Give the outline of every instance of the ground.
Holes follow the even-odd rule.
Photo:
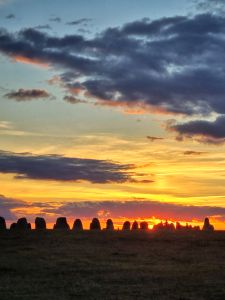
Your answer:
[[[225,300],[225,232],[217,232],[210,234],[199,232],[188,234],[178,234],[172,233],[158,234],[139,232],[94,232],[86,231],[79,233],[73,232],[51,231],[41,232],[33,231],[24,233],[8,231],[0,234],[0,300],[12,300],[16,299],[25,300],[46,299],[50,300],[79,299],[138,299],[183,300],[194,299],[201,300],[205,299],[220,300]]]

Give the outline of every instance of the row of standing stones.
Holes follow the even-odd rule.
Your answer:
[[[153,226],[153,231],[164,231],[168,232],[179,231],[200,231],[200,227],[196,226],[192,227],[191,225],[182,226],[178,221],[175,227],[173,223],[168,223],[167,221],[164,223],[162,222]],[[127,231],[133,230],[131,231],[143,230],[147,231],[149,228],[148,223],[144,221],[139,224],[136,220],[131,224],[129,221],[125,221],[123,224],[122,230]],[[27,218],[20,218],[16,223],[12,223],[9,230],[31,230],[31,224],[27,222]],[[70,230],[70,228],[66,218],[64,217],[58,217],[55,224],[53,230],[61,229],[66,230]],[[35,220],[35,230],[44,230],[47,228],[45,219],[38,216]],[[99,221],[97,218],[93,218],[92,222],[90,224],[90,230],[101,230],[101,226]],[[81,231],[83,230],[83,225],[81,219],[76,219],[73,224],[72,230]],[[214,227],[209,223],[209,218],[205,218],[204,223],[202,230],[205,231],[210,232],[214,231]],[[106,230],[114,231],[114,225],[112,219],[107,219],[105,231]],[[2,217],[0,217],[0,230],[6,230],[7,228],[5,219]]]

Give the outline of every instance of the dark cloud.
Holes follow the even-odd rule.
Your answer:
[[[15,174],[15,179],[29,179],[44,180],[67,181],[75,182],[84,180],[93,183],[119,183],[128,181],[132,181],[131,175],[128,171],[133,167],[130,165],[120,164],[105,160],[64,157],[59,155],[34,155],[27,153],[18,154],[10,152],[0,151],[0,173],[8,173]]]
[[[10,56],[21,56],[31,60],[35,60],[54,65],[68,71],[72,71],[74,75],[68,82],[64,79],[70,88],[79,82],[84,92],[101,103],[107,103],[111,105],[140,105],[164,111],[189,115],[198,114],[208,114],[212,112],[225,113],[225,88],[224,81],[225,69],[223,65],[225,44],[224,40],[225,18],[221,16],[209,14],[201,14],[193,17],[180,16],[160,19],[153,21],[146,19],[126,24],[119,28],[109,28],[92,39],[87,39],[81,35],[70,35],[62,37],[54,37],[34,29],[26,29],[14,34],[9,33],[2,29],[0,35],[0,51]]]
[[[196,156],[202,155],[208,153],[206,152],[200,151],[186,150],[188,151],[184,151],[183,154],[186,155],[195,155],[193,156],[198,155]]]
[[[94,216],[99,216],[104,218],[108,217],[115,218],[140,218],[147,219],[153,217],[153,216],[160,219],[165,219],[187,221],[197,220],[201,221],[206,217],[218,216],[223,219],[225,219],[225,208],[220,207],[198,206],[189,206],[185,205],[168,203],[164,203],[157,201],[148,201],[137,200],[133,201],[107,201],[93,202],[89,201],[79,202],[73,202],[64,204],[57,208],[44,208],[42,212],[50,213],[54,213],[60,215],[64,215],[69,217],[78,218],[91,218]]]
[[[182,139],[183,138],[192,138],[199,141],[207,143],[224,143],[225,141],[225,116],[220,116],[214,121],[198,120],[172,125],[168,128],[178,133],[178,138]]]
[[[176,16],[154,20],[144,19],[126,24],[120,27],[109,28],[90,39],[81,34],[67,35],[62,37],[52,36],[34,29],[29,28],[16,33],[10,33],[3,29],[0,30],[0,52],[12,57],[23,57],[31,62],[42,62],[62,69],[61,80],[70,93],[75,93],[77,98],[80,93],[102,105],[119,106],[127,108],[138,106],[144,111],[162,112],[195,116],[207,117],[213,113],[225,115],[225,87],[224,83],[225,73],[224,61],[225,37],[225,16],[211,13],[203,13],[192,16]],[[182,132],[187,136],[189,129],[185,129],[186,125],[190,128],[194,123],[179,125],[173,129]],[[193,135],[199,134],[217,138],[213,132],[202,132],[200,127]],[[202,126],[202,121],[197,120],[194,126]],[[212,123],[207,127],[212,131]]]
[[[87,101],[79,99],[76,98],[76,97],[70,95],[64,96],[63,100],[71,104],[78,104],[87,103]]]
[[[44,90],[36,89],[26,90],[28,89],[20,89],[16,91],[12,91],[6,94],[5,95],[6,98],[18,101],[19,102],[23,101],[27,101],[31,100],[36,99],[50,98],[50,94]]]
[[[165,138],[151,136],[147,136],[146,138],[152,142],[159,140],[163,140]]]
[[[15,19],[15,15],[13,14],[8,14],[6,17],[6,19]]]
[[[17,218],[12,210],[16,208],[19,208],[25,206],[25,202],[22,201],[17,199],[9,198],[6,197],[2,195],[0,195],[0,216],[4,217],[5,219],[11,221],[9,220],[14,220]]]
[[[50,30],[53,28],[48,24],[44,24],[46,25],[40,25],[33,27],[36,29],[41,29],[39,30],[43,29],[46,30]]]
[[[92,19],[90,18],[82,18],[69,22],[65,23],[68,25],[78,26],[79,25],[87,26],[90,21],[92,21]]]
[[[53,17],[49,18],[49,21],[52,22],[60,23],[61,22],[61,18],[59,17]]]

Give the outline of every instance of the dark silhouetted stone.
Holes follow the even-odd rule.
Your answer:
[[[210,224],[209,219],[210,218],[205,218],[203,228],[202,230],[205,231],[210,232],[214,231],[214,226]]]
[[[138,230],[139,229],[138,222],[136,221],[134,221],[132,225],[131,230]]]
[[[70,228],[67,222],[67,221],[66,217],[60,217],[58,218],[57,218],[55,226],[54,224],[54,229],[69,230]]]
[[[183,226],[178,222],[176,222],[176,230],[179,231],[183,230]]]
[[[15,230],[17,226],[17,224],[16,223],[12,223],[10,226],[10,230]]]
[[[16,224],[16,229],[21,230],[27,230],[31,229],[31,224],[27,222],[27,219],[25,218],[22,218],[18,219],[18,220]]]
[[[170,232],[175,231],[175,227],[173,223],[168,223],[168,221],[164,222],[166,223],[160,222],[160,223],[153,226],[153,231],[168,232]],[[178,227],[180,226],[182,225],[178,225]]]
[[[93,218],[92,222],[90,224],[90,230],[101,230],[101,226],[99,220],[97,218]]]
[[[74,222],[73,227],[72,229],[78,231],[82,231],[83,229],[83,225],[81,220],[80,219],[76,219]]]
[[[193,229],[195,231],[200,231],[200,226],[194,226]]]
[[[148,223],[145,221],[144,221],[140,223],[140,229],[143,230],[148,230]]]
[[[0,230],[6,230],[6,223],[4,218],[2,217],[0,217]]]
[[[38,230],[45,230],[46,228],[46,222],[44,218],[38,217],[35,219],[35,229]]]
[[[106,230],[114,230],[114,228],[113,221],[110,219],[108,219],[106,223]]]
[[[123,231],[130,231],[130,227],[131,225],[129,221],[125,221],[122,228]]]

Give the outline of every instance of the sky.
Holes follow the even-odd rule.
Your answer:
[[[44,216],[50,228],[58,216],[66,216],[71,224],[75,218],[82,218],[86,227],[93,217],[98,217],[102,223],[111,217],[119,228],[125,219],[147,220],[151,226],[162,220],[201,225],[205,216],[209,217],[217,229],[225,229],[225,87],[224,83],[225,73],[224,59],[225,33],[224,0],[157,0],[91,0],[55,0],[0,0],[0,190],[0,215],[6,218],[8,224],[25,215],[32,224],[36,216]]]

